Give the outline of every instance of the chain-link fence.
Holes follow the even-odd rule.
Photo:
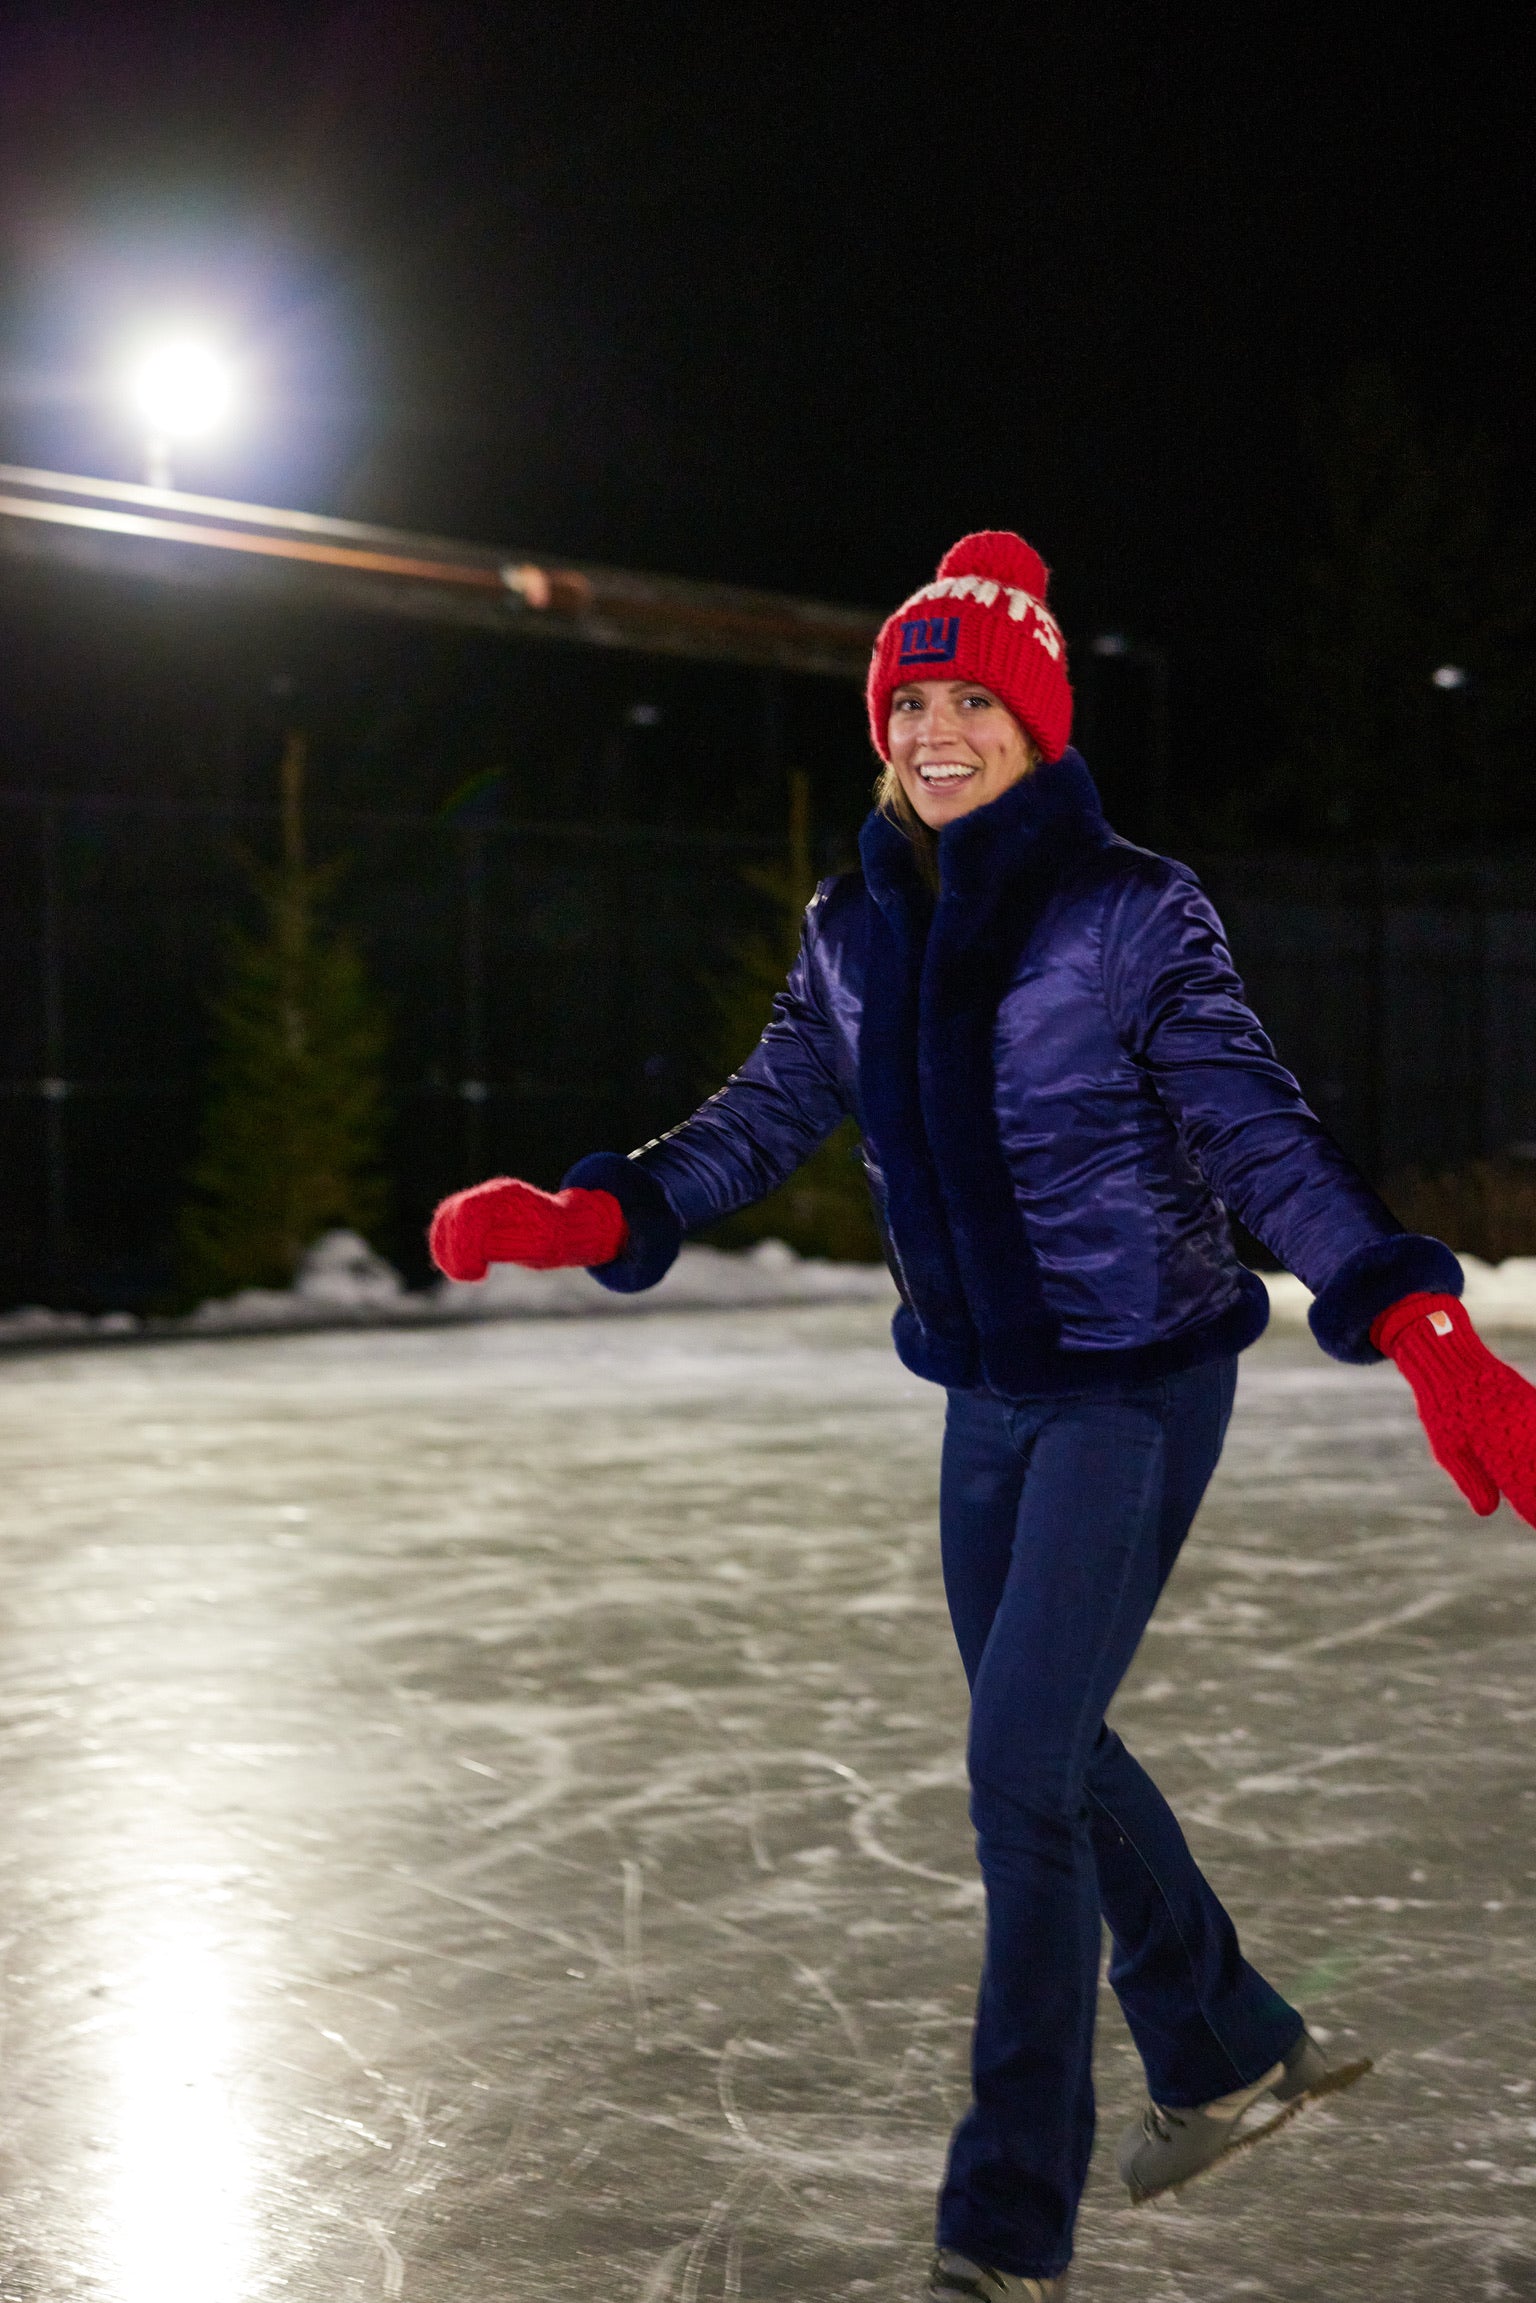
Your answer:
[[[1536,1140],[1536,874],[1529,856],[1467,858],[1438,862],[1377,857],[1322,862],[1274,856],[1208,859],[1201,875],[1221,911],[1259,1012],[1328,1126],[1373,1179],[1390,1178],[1408,1168],[1446,1166]]]
[[[705,982],[751,914],[741,868],[773,852],[764,841],[680,829],[524,823],[319,809],[311,817],[314,850],[343,859],[333,912],[361,948],[390,1027],[392,1252],[419,1268],[423,1220],[438,1194],[484,1173],[510,1167],[550,1182],[584,1149],[626,1146],[676,1119],[695,1100],[697,1051],[708,1030]],[[0,949],[0,1297],[141,1308],[172,1285],[175,1218],[196,1141],[202,1074],[231,925],[253,914],[246,854],[275,849],[271,811],[38,795],[0,792]]]
[[[626,1148],[679,1118],[697,1097],[710,1025],[706,980],[754,914],[741,870],[774,854],[769,842],[717,832],[319,808],[311,819],[315,851],[344,858],[335,911],[359,943],[390,1023],[394,1222],[386,1246],[419,1275],[422,1224],[437,1195],[481,1174],[511,1168],[550,1183],[585,1149]],[[252,905],[242,851],[274,852],[271,810],[15,791],[0,792],[0,1299],[143,1308],[172,1285],[175,1222],[196,1140],[202,1074],[229,929]],[[1211,857],[1201,865],[1260,1013],[1328,1125],[1372,1176],[1454,1162],[1536,1138],[1536,906],[1528,862],[1497,857],[1446,864]]]

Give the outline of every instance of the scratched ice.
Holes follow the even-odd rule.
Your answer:
[[[400,2297],[411,2303],[916,2297],[945,2132],[959,2102],[979,1923],[960,1773],[964,1701],[939,1598],[933,1531],[939,1398],[894,1365],[880,1307],[857,1305],[61,1353],[0,1369],[3,2089],[0,2093],[0,2296],[35,2303],[198,2303]],[[1342,1371],[1285,1334],[1249,1355],[1228,1460],[1118,1714],[1179,1805],[1261,1961],[1322,2029],[1379,2056],[1377,2077],[1168,2213],[1124,2211],[1104,2160],[1138,2079],[1110,2002],[1100,2034],[1105,2135],[1081,2230],[1083,2303],[1536,2296],[1536,2066],[1532,2066],[1536,1541],[1507,1516],[1478,1526],[1427,1462],[1393,1371]]]

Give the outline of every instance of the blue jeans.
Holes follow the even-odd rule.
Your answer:
[[[1158,2102],[1177,2107],[1205,2102],[1251,2081],[1287,2053],[1303,2030],[1300,2015],[1243,1959],[1232,1923],[1200,1872],[1168,1804],[1103,1719],[1172,1568],[1221,1451],[1236,1386],[1231,1356],[1165,1378],[1009,1405],[985,1392],[950,1393],[942,1470],[941,1527],[946,1596],[972,1693],[969,1757],[973,1818],[986,1893],[986,1944],[973,2047],[973,2103],[955,2132],[939,2204],[938,2244],[1017,2275],[1056,2276],[1066,2265],[1093,2140],[1092,2047],[1103,1917],[1113,1940],[1110,1977]]]

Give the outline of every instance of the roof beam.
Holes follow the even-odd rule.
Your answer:
[[[0,464],[0,554],[15,561],[59,564],[110,577],[186,587],[242,589],[302,609],[338,608],[476,628],[516,639],[539,639],[862,680],[880,619],[875,612],[790,596],[613,569],[294,511]]]

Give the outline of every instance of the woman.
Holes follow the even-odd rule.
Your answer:
[[[1267,1291],[1232,1252],[1226,1208],[1313,1290],[1316,1339],[1346,1362],[1393,1354],[1413,1385],[1436,1454],[1481,1513],[1505,1494],[1536,1522],[1536,1392],[1483,1348],[1460,1306],[1461,1267],[1440,1242],[1406,1233],[1323,1131],[1246,1006],[1214,913],[1188,870],[1118,839],[1068,738],[1072,698],[1042,562],[1015,534],[967,536],[879,633],[867,685],[872,737],[886,767],[861,839],[862,871],[823,883],[808,910],[800,956],[758,1048],[728,1084],[679,1128],[634,1155],[585,1158],[554,1196],[502,1178],[445,1201],[431,1229],[435,1260],[455,1279],[479,1279],[490,1261],[588,1265],[606,1287],[637,1291],[663,1276],[684,1236],[778,1186],[849,1112],[855,1116],[898,1290],[895,1347],[910,1370],[948,1387],[940,1529],[947,1597],[973,1697],[968,1767],[987,1913],[970,2107],[955,2133],[939,2205],[933,2296],[1062,2296],[1092,2139],[1091,2048],[1102,1918],[1114,1939],[1110,1976],[1147,2071],[1150,2103],[1121,2143],[1119,2169],[1137,2200],[1188,2180],[1223,2156],[1260,2100],[1267,2123],[1369,2068],[1330,2069],[1299,2015],[1251,1966],[1158,1791],[1104,1720],[1222,1450],[1239,1353],[1265,1326]]]

